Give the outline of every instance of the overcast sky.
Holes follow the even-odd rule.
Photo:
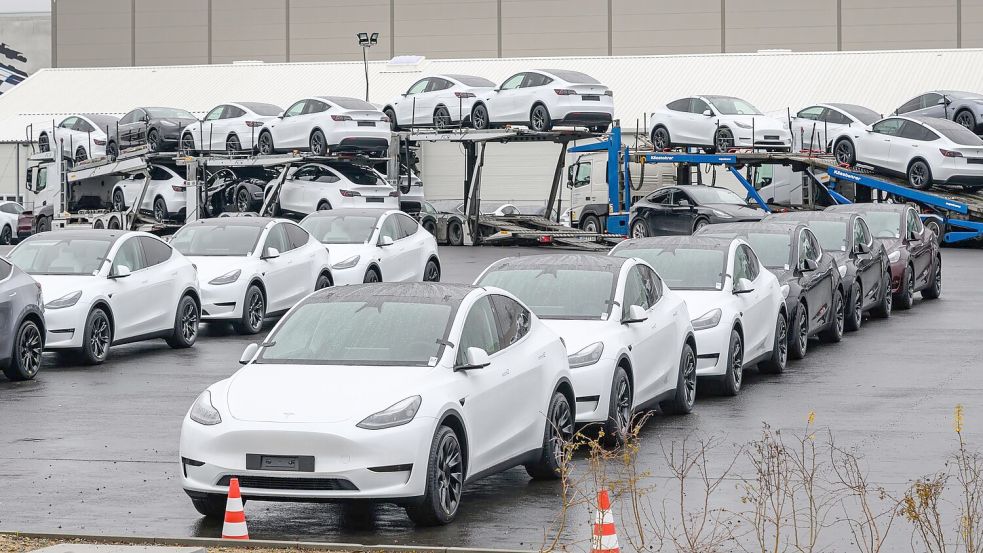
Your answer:
[[[50,12],[51,0],[0,0],[0,13],[36,12]]]

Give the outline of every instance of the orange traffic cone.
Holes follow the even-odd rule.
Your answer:
[[[238,478],[230,478],[227,506],[222,534],[223,539],[249,540],[243,505],[240,493]]]
[[[592,544],[592,553],[618,553],[620,552],[608,491],[601,489],[598,494],[598,509],[595,515],[595,521],[593,529]]]

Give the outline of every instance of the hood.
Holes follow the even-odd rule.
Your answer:
[[[716,291],[702,290],[674,290],[674,292],[684,299],[691,319],[697,319],[713,309],[720,307],[721,301],[721,292]]]
[[[421,394],[422,383],[435,368],[429,367],[404,367],[250,364],[241,369],[231,377],[226,394],[226,404],[232,417],[244,421],[286,423],[333,423],[351,420],[353,424],[410,396]]]
[[[31,275],[41,286],[43,298],[47,302],[58,299],[64,296],[81,290],[86,291],[91,289],[95,280],[103,277],[99,277],[84,275]]]
[[[889,254],[894,251],[900,250],[903,246],[903,242],[901,238],[875,238],[875,240],[883,245],[887,253]]]
[[[205,284],[215,278],[237,269],[242,269],[245,273],[246,260],[252,258],[233,256],[185,256],[196,267],[200,284]]]
[[[710,204],[702,204],[706,207],[718,210],[743,220],[760,220],[766,215],[762,210],[753,207],[741,205],[720,203],[712,203]]]
[[[329,263],[333,265],[356,255],[362,256],[363,260],[370,254],[372,248],[369,244],[361,243],[356,244],[323,244],[329,253]]]
[[[564,340],[568,354],[576,353],[585,347],[599,341],[605,341],[605,329],[609,328],[608,321],[596,320],[574,320],[552,319],[539,319],[545,326],[552,330]]]

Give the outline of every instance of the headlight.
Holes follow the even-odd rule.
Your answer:
[[[839,273],[841,278],[845,278],[847,271],[847,266],[845,265],[842,265],[838,266]]]
[[[208,283],[211,285],[220,285],[229,284],[234,282],[238,279],[241,274],[241,270],[236,269],[213,279]]]
[[[790,286],[787,284],[785,284],[781,286],[781,292],[783,296],[783,298],[787,299],[790,292]]]
[[[340,262],[333,265],[332,266],[333,269],[345,269],[353,267],[358,263],[360,259],[360,255],[355,255]]]
[[[577,352],[568,356],[568,360],[570,368],[576,368],[591,365],[597,362],[601,357],[604,348],[602,342],[596,342],[583,348]]]
[[[694,330],[699,330],[712,328],[718,325],[721,319],[722,311],[720,308],[716,308],[691,321]]]
[[[419,409],[422,402],[421,396],[412,396],[401,401],[391,406],[384,410],[369,416],[357,424],[357,427],[370,430],[382,429],[394,427],[406,424],[412,421]]]
[[[711,208],[711,212],[718,217],[723,219],[727,219],[734,218],[733,216],[725,212],[715,209]]]
[[[222,422],[220,414],[216,408],[212,405],[210,392],[206,389],[198,397],[192,407],[189,415],[192,420],[200,424],[209,426],[218,424]]]
[[[45,309],[56,309],[65,308],[73,306],[78,302],[82,295],[82,291],[80,290],[61,297],[46,304]]]
[[[900,250],[896,250],[892,252],[888,255],[888,260],[892,263],[896,262],[900,260],[901,254]]]
[[[739,127],[745,129],[751,129],[753,125],[738,121],[734,121],[734,124]]]

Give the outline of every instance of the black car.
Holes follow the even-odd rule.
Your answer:
[[[809,338],[816,335],[830,342],[840,342],[844,328],[844,295],[837,264],[833,256],[823,250],[815,234],[803,223],[789,222],[732,223],[713,225],[702,228],[697,235],[726,238],[741,237],[749,243],[763,265],[776,275],[780,283],[790,317],[789,334],[789,353],[795,360],[805,357]]]
[[[709,224],[752,221],[758,221],[765,215],[764,211],[748,205],[746,201],[727,188],[698,185],[662,187],[631,206],[630,227],[631,238],[667,235],[688,235]]]
[[[143,145],[147,145],[151,151],[171,151],[177,149],[181,131],[188,125],[199,120],[193,114],[181,109],[165,107],[140,107],[128,112],[119,120],[117,129],[110,129],[106,151],[108,156],[115,158],[122,149]]]
[[[870,311],[879,318],[886,318],[890,316],[892,304],[892,295],[890,265],[886,250],[882,244],[874,239],[864,219],[855,213],[841,213],[814,211],[802,211],[769,215],[764,222],[800,222],[806,224],[816,236],[823,250],[834,257],[843,284],[846,301],[845,318],[845,329],[851,331],[859,330],[864,313]]]
[[[26,380],[34,378],[40,368],[42,351],[46,334],[40,285],[34,279],[4,259],[0,258],[0,367],[8,380]]]
[[[402,210],[417,219],[421,226],[435,237],[438,243],[456,246],[464,245],[464,219],[460,214],[437,210],[430,202],[411,201],[402,201],[400,205]]]
[[[234,171],[229,168],[223,168],[207,176],[204,189],[206,197],[204,203],[209,217],[216,217],[224,213],[240,213],[259,212],[262,206],[265,190],[268,184],[278,178],[278,170],[259,167],[241,167]]]

